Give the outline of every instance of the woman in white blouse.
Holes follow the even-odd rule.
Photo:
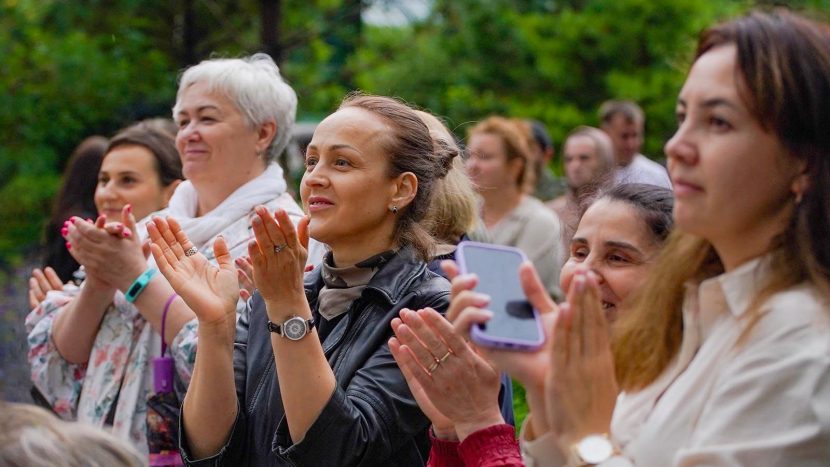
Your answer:
[[[552,338],[552,366],[547,370],[546,409],[550,432],[524,445],[525,452],[540,465],[550,464],[668,466],[709,465],[826,465],[830,460],[830,272],[830,203],[830,131],[830,27],[784,11],[757,13],[712,28],[701,36],[695,61],[677,100],[678,131],[665,147],[676,198],[674,212],[676,230],[654,268],[637,307],[620,321],[610,346],[589,276],[581,279],[584,291],[570,290],[569,305],[561,309]]]

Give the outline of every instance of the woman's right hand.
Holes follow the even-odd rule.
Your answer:
[[[199,252],[187,257],[184,252],[194,247],[175,219],[154,217],[147,227],[151,242],[151,251],[159,269],[173,288],[197,316],[201,328],[218,327],[226,331],[235,329],[236,317],[236,306],[239,295],[239,289],[233,261],[223,238],[218,236],[214,244],[214,251],[219,267],[215,267]]]

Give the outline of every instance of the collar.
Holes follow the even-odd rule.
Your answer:
[[[388,305],[395,305],[408,291],[408,285],[426,269],[426,264],[417,258],[412,247],[405,246],[388,257],[384,257],[382,264],[378,265],[378,270],[369,282],[364,290],[364,294],[370,291],[383,298]],[[322,266],[318,266],[306,276],[304,287],[310,304],[316,303],[319,290],[323,287],[324,282],[321,276]]]
[[[748,309],[751,303],[763,286],[765,277],[769,274],[769,255],[765,255],[746,262],[732,271],[713,277],[702,282],[699,291],[701,303],[711,294],[721,295],[728,310],[737,318],[743,315]]]

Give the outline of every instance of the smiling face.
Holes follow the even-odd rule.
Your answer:
[[[176,139],[176,145],[182,160],[182,171],[184,176],[198,186],[204,183],[220,186],[223,191],[231,191],[261,173],[264,168],[264,159],[258,155],[263,153],[273,137],[273,133],[263,135],[262,129],[252,128],[246,121],[243,115],[227,97],[218,92],[209,92],[205,84],[197,82],[183,91],[177,106],[179,110],[175,118],[179,128]]]
[[[309,235],[313,238],[329,245],[336,256],[345,256],[345,251],[367,249],[367,255],[380,252],[391,247],[395,221],[395,216],[390,212],[397,190],[398,178],[389,177],[390,161],[381,143],[390,130],[382,119],[369,111],[355,107],[347,107],[339,110],[322,121],[316,129],[306,152],[306,171],[301,182],[301,196],[304,207],[310,216]]]
[[[95,205],[99,213],[107,216],[108,221],[121,221],[121,209],[127,204],[132,205],[134,217],[139,220],[154,212],[166,207],[177,183],[163,188],[157,169],[155,157],[146,147],[135,145],[116,146],[104,157],[98,176],[98,183],[94,196]]]
[[[522,162],[518,157],[508,161],[507,151],[504,142],[499,135],[492,133],[474,133],[469,137],[468,144],[469,157],[465,164],[469,176],[478,192],[499,191],[517,186],[518,173],[522,166]]]
[[[595,142],[590,137],[582,135],[574,135],[567,139],[564,148],[564,153],[563,157],[565,174],[570,187],[576,189],[581,187],[598,177],[603,169],[603,162],[600,157]]]
[[[791,186],[800,170],[800,164],[794,163],[776,136],[764,129],[750,113],[740,96],[736,70],[736,49],[733,44],[715,48],[701,56],[694,64],[678,99],[677,112],[679,128],[665,148],[676,198],[674,213],[676,225],[682,230],[702,237],[713,243],[727,264],[735,246],[761,244],[761,248],[769,248],[768,242],[772,235],[783,230],[792,210]],[[720,251],[723,244],[727,251]]]
[[[562,290],[568,291],[577,266],[584,265],[597,274],[603,307],[609,319],[613,319],[630,305],[630,296],[643,284],[653,259],[660,249],[660,245],[655,239],[642,217],[634,207],[625,202],[601,198],[589,207],[580,221],[570,247],[570,257],[561,270],[560,283]]]

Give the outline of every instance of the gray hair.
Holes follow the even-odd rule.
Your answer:
[[[184,90],[198,82],[206,84],[210,92],[218,91],[227,97],[244,116],[249,126],[256,128],[269,121],[274,121],[276,125],[276,133],[264,156],[266,163],[275,160],[288,144],[296,118],[297,98],[295,91],[281,76],[278,67],[268,54],[258,53],[247,57],[232,59],[213,59],[205,60],[185,70],[180,79],[173,115],[177,115],[180,108],[180,101]]]
[[[588,126],[579,126],[570,132],[565,139],[565,145],[570,137],[582,136],[590,139],[594,144],[598,156],[604,164],[605,171],[611,170],[616,165],[614,153],[613,144],[609,136],[603,131],[597,128]],[[564,144],[562,151],[564,155]]]

